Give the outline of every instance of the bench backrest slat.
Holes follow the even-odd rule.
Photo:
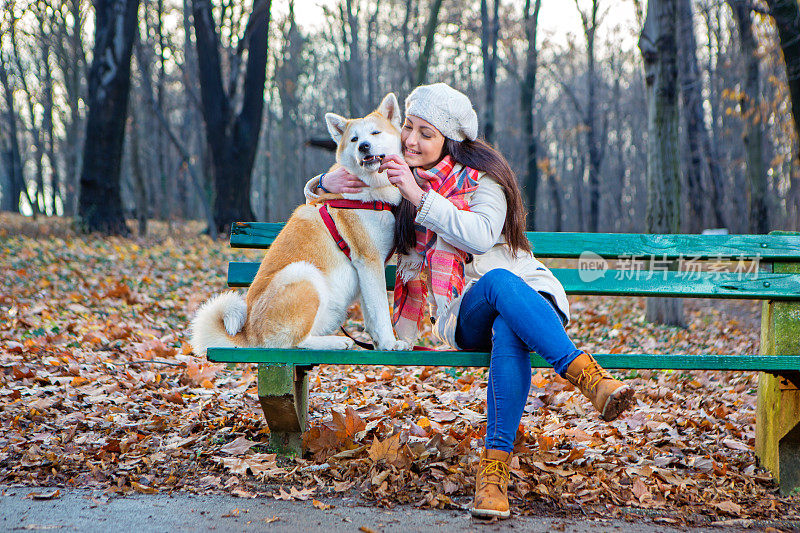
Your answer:
[[[578,258],[587,251],[608,259],[619,258],[690,259],[695,260],[756,259],[766,261],[800,261],[800,236],[752,235],[650,234],[571,233],[551,232],[527,232],[528,237],[537,256],[554,258]]]
[[[588,252],[609,259],[617,258],[709,260],[744,259],[757,259],[761,261],[800,261],[800,235],[708,235],[686,234],[628,234],[549,232],[526,232],[536,257],[559,258],[579,258]],[[284,225],[280,223],[235,223],[230,238],[230,246],[240,248],[268,248]]]
[[[237,222],[232,225],[230,239],[230,246],[234,248],[266,248],[270,246],[284,225],[283,223],[255,223]]]
[[[644,271],[607,270],[602,277],[594,279],[595,271],[583,271],[575,269],[551,269],[569,294],[602,295],[699,297],[710,298],[788,300],[800,300],[800,274],[777,274],[765,272],[752,273],[718,272]],[[259,262],[230,262],[228,273],[228,286],[233,287],[245,287],[250,284],[259,267]],[[390,265],[386,267],[386,289],[392,290],[394,283],[395,267]]]

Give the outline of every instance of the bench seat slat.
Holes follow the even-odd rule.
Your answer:
[[[639,272],[620,270],[608,270],[602,278],[591,281],[583,281],[580,276],[592,271],[580,271],[576,269],[552,269],[554,274],[564,286],[567,294],[646,296],[668,296],[747,299],[800,300],[800,274],[781,274],[758,272],[757,279],[751,279],[754,274],[741,274],[726,272]],[[230,262],[228,274],[228,286],[233,287],[245,287],[249,285],[258,269],[260,263],[252,262]],[[392,289],[394,282],[394,266],[390,265],[386,269],[387,289]]]
[[[755,274],[743,274],[732,272],[708,272],[642,271],[608,270],[603,277],[596,280],[588,280],[580,279],[592,271],[580,271],[576,269],[551,269],[562,284],[568,294],[640,296],[652,296],[776,300],[800,300],[800,274],[780,274],[761,272]]]
[[[537,257],[566,258],[578,258],[585,252],[591,252],[605,258],[631,257],[635,256],[660,259],[722,259],[757,258],[763,261],[800,261],[800,238],[796,235],[739,235],[647,234],[576,233],[566,232],[526,232],[535,253]],[[230,238],[230,246],[237,248],[267,248],[282,228],[283,223],[235,223]]]
[[[490,354],[486,353],[453,351],[406,351],[312,350],[245,348],[209,348],[208,360],[216,362],[284,364],[305,365],[330,364],[355,365],[412,366],[489,367]],[[594,354],[597,360],[604,368],[617,369],[735,370],[748,371],[800,371],[800,355],[778,355],[774,356],[748,355],[671,355],[649,354]],[[531,354],[531,365],[536,368],[546,368],[551,366],[537,354]]]

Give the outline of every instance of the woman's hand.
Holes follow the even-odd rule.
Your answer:
[[[399,189],[402,195],[408,200],[418,207],[421,201],[424,191],[420,188],[415,179],[408,164],[399,155],[391,155],[384,158],[378,171],[386,171],[388,180]]]
[[[367,185],[343,167],[339,167],[334,170],[327,173],[320,179],[321,183],[327,191],[334,194],[349,193],[360,193],[362,188],[366,187]],[[319,192],[326,192],[321,190]]]

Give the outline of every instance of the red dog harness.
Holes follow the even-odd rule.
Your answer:
[[[324,223],[337,245],[350,260],[351,254],[350,248],[337,229],[335,223],[326,206],[345,209],[364,209],[378,211],[391,210],[395,207],[388,203],[379,201],[365,202],[357,200],[340,199],[338,200],[331,200],[325,201],[319,209],[320,214]]]
[[[351,258],[350,249],[346,242],[338,231],[335,224],[327,208],[328,205],[335,208],[352,209],[365,209],[377,211],[392,210],[396,207],[385,202],[374,201],[372,202],[363,202],[356,200],[339,199],[341,200],[329,200],[325,202],[319,207],[319,212],[324,223],[337,245],[350,260]],[[373,344],[360,341],[354,338],[341,326],[341,331],[363,349],[374,350],[375,348]],[[414,346],[412,349],[416,351],[421,350],[432,350],[432,348],[421,346]],[[394,247],[390,251],[387,260],[394,253]]]

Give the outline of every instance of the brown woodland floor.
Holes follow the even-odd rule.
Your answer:
[[[247,498],[265,494],[279,499],[305,499],[349,491],[385,507],[403,503],[441,508],[468,506],[483,433],[486,369],[404,368],[342,366],[319,367],[311,373],[311,430],[306,434],[307,456],[288,460],[276,457],[265,446],[268,432],[258,405],[253,367],[213,365],[193,355],[186,342],[186,322],[202,300],[222,289],[228,260],[260,257],[258,252],[229,249],[226,243],[195,236],[199,227],[193,224],[158,225],[147,240],[76,236],[62,220],[39,221],[4,215],[0,216],[0,479],[5,483],[103,488],[110,492],[226,491]],[[697,524],[741,518],[799,520],[798,497],[780,498],[770,474],[758,466],[753,449],[756,373],[635,371],[616,374],[637,389],[637,404],[626,417],[605,424],[575,389],[550,371],[535,372],[513,464],[513,506],[521,512],[554,514],[595,513],[606,516],[651,514],[668,523]],[[688,329],[652,326],[643,321],[643,299],[573,297],[570,335],[587,351],[619,353],[757,353],[760,306],[755,302],[686,301]]]

